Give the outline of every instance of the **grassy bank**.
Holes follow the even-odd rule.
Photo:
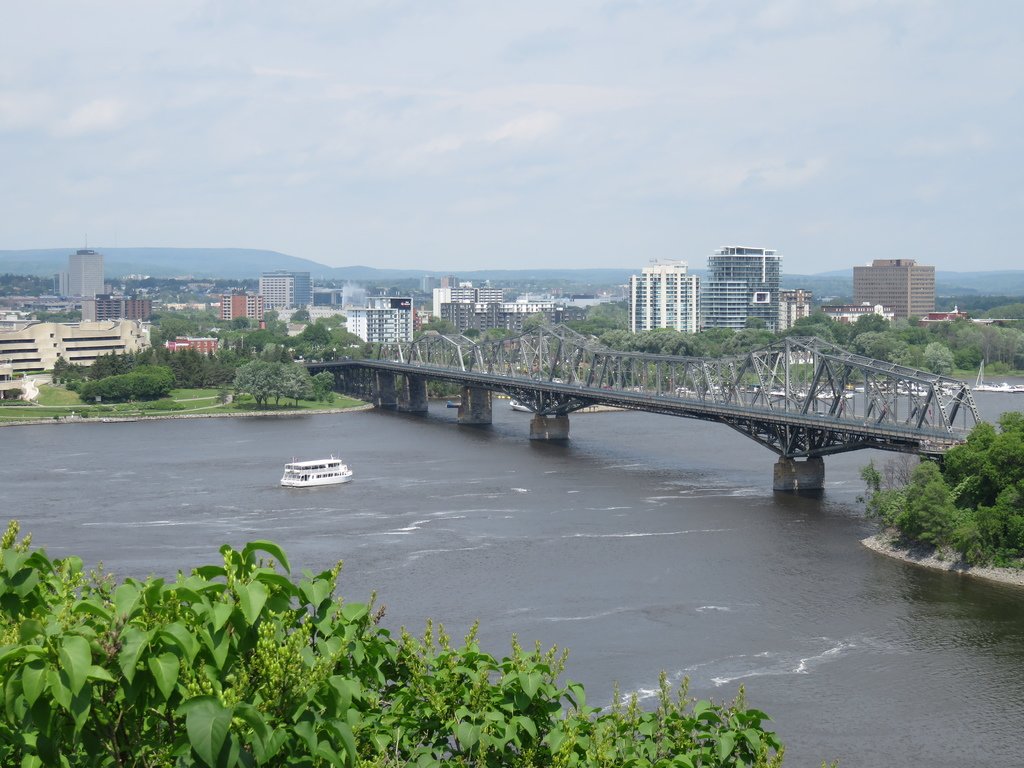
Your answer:
[[[60,387],[41,385],[38,403],[0,404],[0,423],[13,423],[46,419],[60,420],[71,419],[136,418],[144,416],[165,416],[211,414],[278,413],[300,413],[304,411],[344,410],[361,405],[361,401],[337,395],[333,403],[299,400],[297,405],[292,401],[258,407],[250,396],[243,395],[228,403],[221,403],[221,389],[187,389],[173,390],[166,399],[149,402],[98,404],[83,403],[77,394]]]

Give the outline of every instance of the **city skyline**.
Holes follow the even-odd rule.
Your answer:
[[[816,274],[889,258],[913,258],[942,270],[1015,268],[1015,224],[1024,202],[1015,172],[1021,152],[1024,5],[1000,1],[983,7],[916,1],[895,8],[862,0],[763,3],[751,8],[702,3],[581,2],[490,7],[461,2],[238,7],[202,2],[135,4],[115,0],[89,9],[67,2],[12,7],[5,18],[9,41],[0,54],[0,138],[7,149],[0,250],[33,249],[85,242],[134,247],[266,248],[331,266],[450,270],[538,268],[626,268],[655,259],[679,259],[699,267],[716,248],[731,243],[773,243],[789,273]]]

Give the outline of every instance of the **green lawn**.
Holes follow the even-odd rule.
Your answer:
[[[64,388],[45,384],[41,384],[39,388],[38,404],[44,406],[81,406],[82,402],[76,393],[70,391]]]
[[[263,408],[258,408],[250,396],[243,395],[225,406],[219,402],[219,389],[184,389],[172,390],[168,397],[154,403],[83,404],[76,394],[61,387],[41,385],[38,405],[0,405],[0,421],[20,421],[69,417],[73,412],[76,417],[103,419],[108,418],[166,415],[182,415],[192,413],[231,413],[264,412],[295,413],[311,410],[342,410],[360,405],[363,402],[336,394],[334,403],[324,403],[300,400],[296,407],[291,400],[274,406],[273,402]]]

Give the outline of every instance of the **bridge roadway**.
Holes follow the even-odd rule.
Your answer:
[[[936,458],[964,439],[966,430],[955,430],[950,424],[962,405],[964,418],[978,416],[969,388],[959,382],[883,363],[877,372],[870,366],[878,362],[848,356],[842,360],[864,375],[865,386],[860,394],[849,392],[851,376],[840,376],[842,386],[837,385],[835,369],[823,374],[828,365],[810,358],[798,358],[788,346],[783,353],[783,369],[752,383],[751,366],[729,373],[731,383],[701,390],[693,374],[676,373],[671,380],[655,376],[653,390],[636,384],[635,366],[631,386],[594,385],[606,379],[589,374],[569,383],[554,376],[567,371],[550,365],[533,375],[512,375],[491,370],[472,370],[461,351],[456,364],[441,365],[413,360],[355,359],[308,364],[311,373],[327,370],[335,373],[337,389],[372,401],[376,406],[418,413],[427,411],[426,381],[435,380],[456,383],[463,389],[458,415],[459,424],[490,424],[492,392],[502,393],[525,404],[535,414],[530,427],[530,439],[557,440],[569,438],[569,414],[587,406],[602,405],[722,423],[759,442],[779,455],[772,482],[777,491],[821,490],[824,482],[824,455],[869,448],[915,453]],[[800,385],[811,389],[797,394],[789,363],[800,362],[811,371]],[[646,366],[690,359],[636,355]],[[784,381],[790,396],[768,391],[767,387]],[[696,389],[669,385],[684,381]],[[898,415],[901,398],[905,403],[902,416]],[[593,371],[596,358],[587,365]]]

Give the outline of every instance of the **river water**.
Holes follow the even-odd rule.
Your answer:
[[[180,568],[219,561],[218,546],[268,537],[284,546],[295,568],[323,569],[343,559],[342,593],[350,600],[365,600],[373,590],[387,607],[385,625],[420,632],[429,616],[459,637],[479,618],[484,647],[501,656],[514,632],[525,646],[535,641],[571,649],[567,677],[585,683],[590,703],[608,703],[615,687],[649,698],[663,669],[674,682],[689,676],[694,695],[730,700],[742,683],[751,704],[768,712],[787,747],[787,765],[804,767],[839,758],[842,766],[986,766],[1022,764],[1024,717],[1024,590],[916,567],[875,554],[858,542],[873,529],[863,520],[858,472],[872,454],[862,452],[826,458],[826,492],[818,500],[772,494],[772,453],[725,427],[671,417],[624,412],[573,415],[569,444],[548,445],[527,440],[529,415],[512,411],[496,400],[492,427],[456,426],[455,411],[433,403],[428,417],[372,412],[276,419],[223,419],[21,427],[0,429],[0,481],[4,517],[16,517],[51,556],[78,555],[121,576],[172,575]],[[341,454],[355,471],[353,483],[330,488],[285,490],[277,485],[285,460]],[[979,405],[991,415],[1013,402],[1013,396],[979,394]]]

